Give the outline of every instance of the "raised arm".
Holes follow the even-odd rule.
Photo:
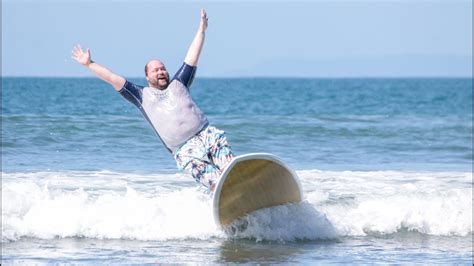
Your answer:
[[[199,28],[189,48],[185,59],[184,62],[189,65],[193,66],[197,66],[197,65],[202,48],[204,43],[205,37],[205,32],[207,28],[208,22],[208,18],[205,10],[201,8],[201,16]]]
[[[91,60],[91,56],[90,49],[84,51],[79,44],[73,48],[72,54],[72,58],[82,65],[83,65],[93,72],[96,75],[103,80],[107,82],[113,86],[116,91],[119,91],[124,85],[126,81],[124,78],[114,73],[110,70],[98,64]]]

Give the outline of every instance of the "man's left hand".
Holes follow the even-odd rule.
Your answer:
[[[201,13],[200,28],[202,32],[206,31],[208,24],[208,19],[207,14],[205,10],[206,9],[201,9]]]

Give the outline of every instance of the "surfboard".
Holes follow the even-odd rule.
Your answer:
[[[232,223],[236,219],[259,209],[291,203],[301,202],[303,198],[303,193],[301,185],[295,172],[284,163],[281,159],[274,155],[266,153],[255,153],[238,156],[234,158],[224,170],[217,184],[213,197],[213,213],[215,222],[218,226],[223,227]]]

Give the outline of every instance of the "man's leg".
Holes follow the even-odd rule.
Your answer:
[[[196,181],[211,190],[214,190],[214,187],[218,180],[221,172],[217,167],[210,163],[206,161],[194,159],[189,162],[184,169],[187,173],[191,174]]]
[[[186,172],[192,176],[195,180],[197,182],[209,189],[212,191],[221,173],[218,167],[214,165],[211,159],[209,158],[207,150],[204,143],[205,135],[206,132],[201,132],[182,146],[176,153],[174,156],[179,170]]]
[[[222,172],[234,157],[231,147],[227,141],[224,131],[218,129],[213,127],[209,127],[209,131],[207,136],[209,153],[208,155],[213,164]]]
[[[231,148],[226,139],[224,131],[212,127],[208,127],[181,147],[175,154],[175,159],[177,163],[178,169],[183,170],[192,175],[195,180],[211,190],[217,182],[222,172],[232,159],[233,155]]]

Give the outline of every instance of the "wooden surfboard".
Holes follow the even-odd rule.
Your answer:
[[[284,162],[275,155],[264,153],[255,153],[238,156],[234,158],[229,164],[222,174],[217,184],[213,197],[213,205],[214,219],[217,225],[222,226],[228,225],[238,218],[259,209],[290,203],[294,203],[301,202],[303,198],[303,191],[297,176],[295,172],[288,167]]]

